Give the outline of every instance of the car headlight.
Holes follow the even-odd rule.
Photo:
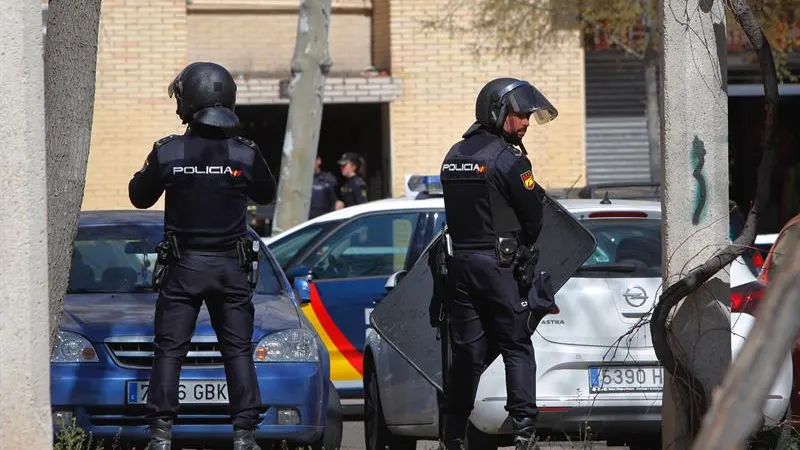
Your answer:
[[[319,356],[317,342],[314,335],[306,330],[298,329],[293,329],[275,332],[268,335],[259,341],[254,353],[253,358],[255,362],[319,362]]]
[[[76,333],[67,331],[59,330],[57,336],[52,355],[51,362],[56,363],[98,362],[99,360],[95,349],[88,339]]]

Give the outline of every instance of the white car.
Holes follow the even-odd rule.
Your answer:
[[[583,266],[592,269],[576,273],[555,296],[560,313],[545,317],[532,338],[537,360],[537,402],[540,408],[539,428],[558,442],[566,435],[585,434],[588,424],[594,438],[637,448],[660,448],[661,404],[663,373],[651,344],[649,326],[645,325],[623,338],[637,323],[648,318],[661,287],[661,206],[659,201],[615,200],[603,205],[599,200],[558,200],[595,235],[599,247]],[[437,440],[440,420],[437,391],[374,330],[369,329],[363,353],[365,436],[368,450],[414,449],[417,440]],[[472,448],[489,449],[509,444],[510,436],[507,420],[505,375],[502,357],[498,357],[484,372],[479,385],[469,431]],[[792,362],[788,353],[764,408],[763,444],[767,448],[777,448],[778,440],[787,438],[787,429],[774,427],[788,414],[792,382]],[[731,315],[732,330],[731,345],[735,358],[755,321],[753,315],[734,311]],[[739,257],[731,266],[732,297],[737,294],[736,287],[750,284],[756,277]],[[621,213],[612,218],[593,218],[592,214],[600,211]],[[439,235],[417,260],[426,263],[427,250],[440,241]],[[646,219],[636,214],[626,217],[632,211],[646,214]],[[385,288],[392,289],[393,276]],[[637,259],[640,265],[631,265]]]

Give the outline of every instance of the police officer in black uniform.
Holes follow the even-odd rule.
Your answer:
[[[321,215],[332,211],[336,208],[337,194],[337,181],[334,175],[321,169],[321,157],[317,155],[315,171],[313,180],[309,214],[309,220]]]
[[[178,386],[182,361],[187,353],[201,305],[205,299],[224,360],[234,433],[234,450],[259,450],[253,434],[265,409],[262,404],[253,360],[252,337],[254,323],[254,307],[251,300],[257,274],[257,246],[246,237],[246,206],[248,197],[258,204],[271,203],[275,194],[275,182],[257,144],[237,135],[239,121],[235,113],[236,85],[230,73],[222,66],[207,61],[189,64],[170,84],[168,94],[176,98],[178,115],[188,127],[184,135],[170,135],[156,142],[142,169],[134,175],[129,184],[129,198],[136,208],[150,208],[165,191],[165,239],[157,248],[159,256],[154,273],[154,288],[159,291],[154,320],[154,356],[147,405],[151,436],[147,450],[170,450],[171,428],[179,407]]]
[[[558,111],[538,90],[526,81],[501,77],[487,83],[479,93],[476,103],[476,121],[446,155],[440,173],[452,252],[447,263],[447,282],[452,364],[445,382],[443,445],[446,449],[462,449],[479,380],[494,347],[499,347],[505,366],[508,397],[506,408],[510,416],[517,449],[525,449],[534,444],[534,426],[538,413],[535,388],[535,359],[528,322],[531,310],[526,302],[530,286],[520,282],[521,255],[527,255],[526,263],[535,255],[535,244],[542,225],[542,188],[535,183],[530,162],[521,141],[532,114],[540,125],[557,117]]]
[[[345,180],[340,189],[340,207],[347,207],[367,202],[367,188],[366,184],[359,174],[363,164],[363,160],[357,153],[347,152],[342,155],[338,162],[340,166],[341,173]]]

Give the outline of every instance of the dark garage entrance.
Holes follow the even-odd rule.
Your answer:
[[[765,116],[763,90],[761,95],[736,95],[738,89],[729,84],[729,120],[730,198],[737,203],[742,211],[748,211],[750,204],[755,198],[758,168],[761,158]],[[800,90],[794,95],[781,95],[779,103],[778,123],[776,123],[778,137],[776,166],[771,178],[771,206],[759,221],[758,233],[777,233],[787,221],[800,212],[800,153],[797,148],[800,143],[800,130],[795,126],[800,107]]]
[[[318,148],[323,160],[322,169],[331,172],[341,181],[337,161],[344,152],[355,152],[360,154],[365,161],[364,176],[369,188],[368,195],[370,200],[388,197],[390,193],[389,153],[388,138],[388,103],[362,103],[358,104],[324,104],[319,144]],[[243,105],[235,107],[242,124],[242,135],[256,142],[259,146],[274,176],[279,178],[289,105]],[[261,208],[261,216],[266,215],[267,223],[272,217],[271,208]],[[265,231],[257,230],[265,235],[269,233],[269,223]]]

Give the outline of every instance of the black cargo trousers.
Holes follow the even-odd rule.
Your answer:
[[[226,375],[231,418],[235,428],[251,430],[257,428],[260,418],[260,414],[264,412],[254,364],[252,340],[254,324],[254,307],[252,301],[252,292],[246,271],[240,267],[236,251],[220,253],[182,250],[181,258],[171,263],[163,280],[156,306],[154,325],[155,329],[154,356],[147,405],[149,419],[173,420],[177,415],[179,404],[179,378],[182,363],[188,351],[201,305],[205,301],[215,333],[220,344]]]
[[[535,419],[539,413],[536,403],[536,366],[534,350],[527,326],[530,311],[516,311],[512,302],[519,302],[519,288],[511,267],[500,267],[494,250],[480,251],[457,250],[449,260],[447,281],[449,320],[452,354],[452,364],[448,372],[444,405],[445,420],[444,435],[448,438],[460,438],[464,433],[473,407],[480,378],[487,365],[492,362],[499,352],[502,356],[505,366],[507,393],[506,409],[512,418],[522,419],[527,418]]]

